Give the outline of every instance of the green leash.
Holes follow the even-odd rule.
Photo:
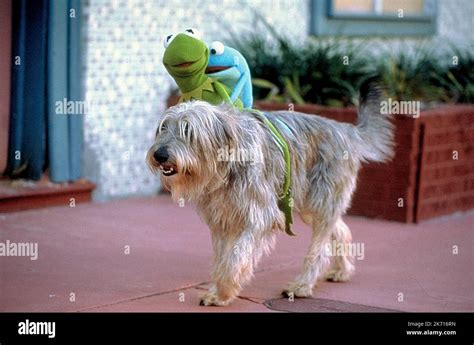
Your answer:
[[[288,235],[292,236],[296,236],[296,234],[292,232],[291,227],[293,223],[293,219],[292,212],[294,204],[294,200],[291,195],[291,158],[289,148],[287,142],[281,134],[273,124],[267,117],[263,112],[256,110],[252,109],[251,112],[260,118],[270,130],[273,136],[279,145],[283,152],[285,163],[285,168],[283,190],[282,196],[279,197],[278,204],[279,209],[284,213],[285,217],[285,231]]]

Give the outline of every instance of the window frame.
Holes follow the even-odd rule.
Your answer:
[[[333,0],[311,0],[311,13],[310,33],[319,36],[401,36],[427,36],[436,34],[437,23],[437,10],[438,4],[437,0],[424,0],[433,13],[427,13],[423,15],[404,15],[403,19],[395,15],[386,15],[347,13],[334,13]]]

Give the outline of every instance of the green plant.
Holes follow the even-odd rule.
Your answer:
[[[253,78],[255,99],[292,102],[299,104],[308,102],[331,105],[343,106],[352,105],[357,97],[358,86],[370,72],[368,65],[362,57],[356,53],[359,49],[355,45],[337,39],[322,41],[311,39],[303,44],[297,44],[277,33],[271,25],[262,19],[260,20],[265,30],[254,31],[239,37],[233,36],[231,44],[243,54],[250,66]]]
[[[424,48],[419,48],[412,52],[401,51],[398,55],[385,56],[381,56],[376,69],[377,73],[381,76],[387,90],[388,96],[398,101],[405,100],[434,101],[443,97],[443,89],[436,80],[435,76],[443,72],[443,67],[440,65],[432,52]]]
[[[469,50],[463,50],[457,47],[452,47],[450,54],[446,54],[445,61],[448,61],[447,66],[444,72],[434,76],[434,78],[444,90],[443,101],[463,103],[474,103],[474,54]]]
[[[254,98],[278,102],[311,103],[334,106],[345,106],[357,104],[359,86],[364,79],[375,74],[380,75],[389,96],[395,100],[417,100],[425,102],[474,102],[474,55],[469,50],[452,47],[446,55],[426,48],[423,44],[415,49],[409,49],[410,45],[403,46],[398,54],[383,54],[377,57],[371,56],[364,40],[356,44],[354,40],[337,38],[327,39],[308,38],[305,42],[296,43],[292,40],[280,34],[260,15],[256,14],[257,19],[254,28],[259,28],[240,36],[232,35],[230,44],[240,51],[247,60],[253,77]],[[457,57],[456,64],[450,63],[453,56]]]

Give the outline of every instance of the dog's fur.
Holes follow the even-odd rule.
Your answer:
[[[201,305],[226,305],[236,297],[244,284],[248,283],[261,256],[272,248],[277,230],[284,230],[284,217],[277,204],[284,179],[285,164],[283,155],[271,132],[256,116],[245,110],[239,110],[226,105],[213,106],[200,100],[173,106],[165,112],[158,128],[156,138],[147,155],[147,163],[154,173],[164,170],[178,172],[171,176],[161,175],[163,184],[171,190],[173,199],[194,200],[201,215],[211,230],[214,253],[212,273],[213,284],[201,301]],[[357,125],[342,123],[317,116],[285,111],[267,113],[268,117],[285,138],[290,148],[292,164],[292,192],[295,210],[312,229],[312,237],[304,261],[302,272],[284,289],[284,294],[297,297],[309,297],[317,280],[322,277],[335,281],[347,281],[354,272],[353,259],[349,255],[329,257],[325,249],[326,243],[351,243],[351,232],[341,218],[350,204],[351,196],[356,186],[357,173],[363,160],[382,162],[393,156],[393,129],[388,116],[380,113],[380,88],[370,79],[362,86]],[[261,157],[255,161],[223,160],[218,154],[226,147],[239,152],[251,152],[253,157]],[[159,163],[153,156],[159,148],[166,148],[169,157],[166,162]],[[287,126],[276,120],[278,116]]]

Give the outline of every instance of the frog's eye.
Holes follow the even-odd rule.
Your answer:
[[[222,42],[218,41],[215,41],[211,43],[210,48],[210,53],[213,55],[220,55],[224,53],[224,45]]]
[[[168,35],[164,38],[164,40],[163,44],[166,49],[174,38],[175,36],[172,34]]]
[[[202,36],[201,37],[201,33],[198,30],[193,28],[189,28],[189,29],[184,30],[184,34],[186,34],[190,36],[200,40]]]

